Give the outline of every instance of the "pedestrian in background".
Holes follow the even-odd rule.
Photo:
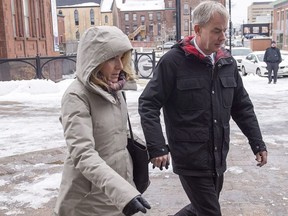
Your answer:
[[[245,39],[244,34],[241,39],[242,46],[244,47],[244,41]]]
[[[223,183],[223,175],[226,170],[226,160],[229,148],[230,137],[230,127],[229,122],[231,116],[248,139],[251,148],[256,157],[257,163],[260,167],[267,163],[267,153],[265,144],[262,139],[261,133],[251,100],[243,85],[242,80],[237,68],[237,64],[229,52],[223,48],[229,17],[227,10],[222,4],[214,1],[204,1],[193,10],[193,20],[195,36],[186,37],[175,45],[161,58],[153,72],[153,77],[145,88],[139,99],[139,113],[151,161],[155,167],[162,169],[170,163],[169,150],[172,158],[173,171],[178,174],[182,185],[191,203],[175,214],[175,216],[221,216],[219,197]],[[166,144],[160,122],[160,111],[163,108],[168,147]]]
[[[64,164],[61,186],[54,213],[59,216],[119,216],[142,215],[141,211],[146,213],[146,208],[150,208],[148,203],[136,189],[133,180],[133,169],[132,160],[127,149],[127,108],[121,92],[127,80],[132,79],[131,58],[132,46],[127,36],[118,28],[111,26],[90,27],[83,35],[80,41],[77,53],[76,78],[63,95],[61,106],[61,121],[68,150],[68,154]]]
[[[276,42],[274,41],[271,42],[271,47],[267,48],[264,55],[264,61],[267,65],[268,75],[268,83],[269,85],[272,81],[272,70],[273,72],[273,83],[276,84],[277,82],[279,65],[282,61],[282,59],[280,51],[276,46]]]

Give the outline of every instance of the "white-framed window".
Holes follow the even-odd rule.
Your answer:
[[[161,21],[162,20],[161,17],[161,12],[157,12],[157,21]]]
[[[133,18],[133,21],[137,21],[137,14],[135,13],[134,12],[132,16],[133,16],[132,20]]]
[[[189,7],[188,3],[184,3],[184,7],[183,5],[184,9],[183,14],[186,15],[190,15],[189,8]]]
[[[149,21],[153,21],[153,13],[149,13]]]
[[[145,20],[145,16],[143,14],[140,18],[142,26],[143,24],[144,26]]]
[[[129,13],[125,13],[124,16],[125,21],[129,21]]]
[[[131,26],[127,25],[125,27],[125,32],[127,35],[130,34],[130,27]]]
[[[189,31],[189,20],[185,19],[184,22],[184,31]]]

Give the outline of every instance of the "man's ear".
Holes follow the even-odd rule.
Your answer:
[[[200,25],[196,24],[194,26],[194,31],[197,36],[199,36],[201,32],[201,28]]]

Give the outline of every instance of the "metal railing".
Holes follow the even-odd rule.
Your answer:
[[[63,75],[66,75],[75,71],[76,55],[66,56],[44,57],[37,56],[33,58],[18,58],[0,59],[0,80],[3,81],[17,80],[41,79],[50,79],[54,81],[61,80]],[[67,63],[65,60],[72,62],[72,64]]]
[[[134,63],[136,74],[137,75],[141,78],[151,78],[151,76],[156,65],[156,57],[154,49],[151,53],[147,52],[139,52],[135,51],[134,56]]]
[[[65,55],[61,56],[47,57],[40,57],[38,54],[36,57],[30,58],[20,58],[0,59],[0,81],[20,80],[41,79],[49,79],[56,82],[63,79],[63,76],[68,75],[73,75],[76,69],[76,55],[67,56]],[[155,52],[154,50],[151,52],[139,52],[135,51],[133,57],[133,63],[136,74],[139,78],[151,78],[154,69],[156,64],[156,59]]]

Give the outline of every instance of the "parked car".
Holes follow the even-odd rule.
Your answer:
[[[173,41],[170,41],[166,42],[164,44],[158,45],[156,47],[157,50],[168,49],[169,49],[177,42]]]
[[[231,50],[231,55],[234,57],[237,62],[238,71],[241,71],[242,60],[250,53],[253,51],[249,48],[243,47],[232,47]]]
[[[242,41],[240,40],[235,40],[234,43],[234,47],[243,47]]]
[[[243,45],[241,41],[239,40],[233,40],[235,39],[231,40],[231,47],[243,47]],[[225,46],[229,47],[229,43],[230,41],[228,38],[225,42]]]
[[[260,36],[261,35],[256,34],[252,34],[248,33],[243,36],[247,39],[252,39],[252,38]]]
[[[243,76],[247,75],[248,74],[256,74],[260,76],[268,76],[267,66],[265,62],[263,61],[264,57],[265,51],[256,51],[249,54],[242,60],[242,64],[241,69]],[[288,61],[284,60],[279,64],[278,76],[288,76]]]
[[[284,60],[288,61],[288,51],[282,50],[280,50],[281,55],[282,59],[283,60]]]

